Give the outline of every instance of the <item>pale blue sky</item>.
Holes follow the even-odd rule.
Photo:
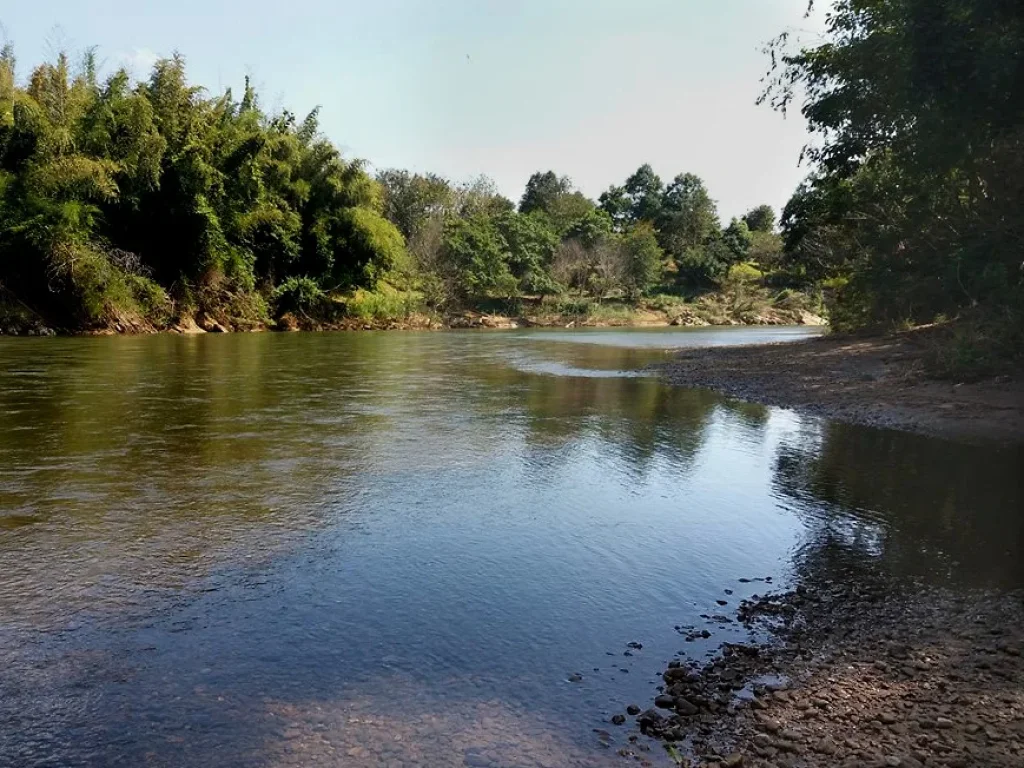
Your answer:
[[[780,208],[805,173],[796,163],[807,134],[799,115],[781,116],[754,104],[768,63],[760,48],[769,38],[786,29],[807,29],[806,0],[290,0],[159,0],[5,0],[0,16],[5,35],[16,46],[21,74],[62,46],[76,52],[95,44],[107,68],[127,62],[143,77],[153,59],[179,49],[188,59],[190,79],[208,88],[239,87],[245,74],[251,75],[268,107],[285,107],[302,115],[320,103],[323,131],[348,154],[368,159],[375,168],[396,167],[435,171],[457,180],[484,173],[494,178],[503,193],[516,200],[532,171],[552,169],[570,176],[583,191],[595,197],[611,183],[619,183],[640,164],[649,161],[666,182],[678,172],[694,172],[704,177],[725,218],[766,201]]]

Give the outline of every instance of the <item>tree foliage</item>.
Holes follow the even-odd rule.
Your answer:
[[[319,133],[316,112],[299,122],[290,113],[266,114],[249,82],[239,101],[229,92],[211,98],[187,81],[184,59],[178,55],[156,63],[147,81],[134,84],[123,69],[99,83],[93,56],[89,53],[76,69],[65,55],[33,69],[23,87],[17,83],[13,56],[8,48],[0,59],[0,278],[10,289],[70,324],[99,323],[121,315],[144,315],[163,285],[201,294],[205,288],[250,294],[261,281],[272,283],[306,275],[328,288],[368,285],[401,260],[405,245],[401,233],[382,214],[381,190],[358,162],[348,161]]]
[[[828,17],[825,41],[793,51],[784,35],[769,49],[775,64],[764,99],[784,110],[797,98],[816,138],[805,151],[813,173],[784,209],[781,222],[788,265],[816,278],[830,278],[839,286],[833,315],[838,324],[854,326],[931,321],[937,317],[981,311],[1000,318],[1006,336],[1019,345],[1024,337],[1024,272],[1021,265],[1024,231],[1019,209],[1024,193],[1024,17],[1019,3],[1008,0],[838,0]]]
[[[188,80],[185,58],[177,54],[157,62],[140,82],[121,69],[101,79],[92,51],[76,64],[63,54],[19,79],[11,48],[0,50],[0,286],[67,328],[132,323],[166,324],[175,316],[207,314],[224,323],[259,324],[272,312],[303,318],[337,313],[356,306],[376,317],[378,299],[390,306],[423,305],[444,312],[481,301],[579,292],[593,299],[640,298],[657,290],[712,288],[732,264],[754,253],[754,234],[742,220],[721,229],[715,204],[701,178],[680,173],[667,187],[650,165],[643,165],[594,202],[552,169],[532,174],[516,206],[485,175],[459,183],[434,174],[387,168],[371,176],[362,161],[344,157],[321,133],[317,109],[301,119],[287,110],[268,112],[248,79],[240,91],[211,94]]]

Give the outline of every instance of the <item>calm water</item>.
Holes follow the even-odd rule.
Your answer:
[[[76,339],[0,339],[0,766],[257,766],[597,766],[630,764],[615,754],[630,731],[606,723],[628,703],[647,704],[662,664],[682,649],[699,655],[734,631],[718,623],[706,648],[683,642],[676,625],[705,625],[699,614],[728,613],[740,598],[766,585],[738,583],[739,577],[826,578],[836,562],[854,559],[903,577],[970,586],[1017,586],[1024,583],[1021,453],[846,426],[665,385],[637,371],[681,346],[798,338],[799,328],[696,331],[292,334]],[[644,648],[624,656],[629,641]]]

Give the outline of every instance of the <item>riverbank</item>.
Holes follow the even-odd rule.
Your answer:
[[[635,303],[618,300],[584,300],[495,302],[493,306],[454,311],[445,314],[417,311],[404,313],[386,312],[344,312],[344,306],[319,315],[300,312],[286,312],[274,319],[236,316],[229,312],[216,310],[182,313],[162,324],[157,324],[137,318],[115,316],[105,325],[86,329],[64,329],[56,327],[21,307],[8,306],[0,315],[0,335],[25,336],[137,334],[168,332],[186,334],[275,331],[437,330],[452,329],[507,329],[533,327],[581,328],[586,327],[672,327],[824,325],[825,320],[807,309],[803,298],[772,303],[767,297],[741,302],[733,295],[715,293],[688,302],[676,297],[660,297]]]
[[[792,344],[686,350],[660,369],[668,381],[676,385],[711,389],[739,399],[801,410],[841,421],[960,439],[1024,442],[1024,381],[1019,377],[1001,376],[986,380],[962,383],[928,377],[928,362],[934,340],[930,333],[918,331],[889,337],[825,337]]]
[[[919,768],[923,766],[1020,766],[1024,761],[1024,594],[978,592],[957,594],[941,589],[901,588],[859,570],[828,581],[742,602],[735,620],[770,639],[758,644],[726,644],[709,663],[674,661],[666,671],[655,707],[639,713],[634,723],[643,733],[664,740],[682,765],[725,766],[751,768],[812,767]]]

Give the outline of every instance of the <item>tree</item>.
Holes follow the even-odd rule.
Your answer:
[[[769,48],[774,65],[763,100],[784,111],[800,94],[802,112],[816,138],[804,151],[812,167],[811,177],[788,204],[781,220],[788,262],[812,272],[834,274],[847,285],[837,295],[833,313],[855,325],[884,325],[896,322],[930,322],[939,315],[987,314],[1001,330],[984,335],[1015,340],[1009,357],[1020,356],[1024,343],[1024,278],[1019,257],[1024,231],[1018,205],[1024,197],[1024,82],[1019,73],[1024,34],[1019,4],[1000,0],[837,0],[827,20],[823,42],[793,51],[784,35]]]
[[[663,261],[663,253],[658,243],[656,234],[652,225],[643,221],[624,236],[622,243],[626,290],[628,295],[635,300],[648,292],[660,281]]]
[[[623,187],[614,185],[599,196],[599,207],[607,215],[616,231],[622,231],[629,225],[632,214],[632,202]]]
[[[383,215],[396,226],[406,239],[412,239],[426,220],[435,215],[447,215],[454,207],[455,195],[448,180],[434,174],[414,174],[406,170],[390,169],[379,172],[376,179],[381,186],[383,197]]]
[[[747,212],[742,218],[751,232],[762,232],[769,233],[773,231],[776,223],[776,216],[772,207],[768,205],[760,205]]]
[[[687,251],[703,247],[720,230],[716,206],[702,180],[694,174],[687,173],[676,176],[665,192],[658,222],[661,247],[676,258]]]
[[[559,286],[551,277],[549,272],[554,252],[558,242],[558,237],[533,216],[512,212],[507,212],[495,218],[494,222],[507,250],[509,270],[518,282],[519,290],[525,293],[545,295],[558,292]]]
[[[551,212],[558,199],[572,192],[572,181],[566,176],[559,177],[551,170],[532,174],[528,181],[518,209],[520,213],[528,214],[536,211]]]
[[[617,231],[622,232],[640,221],[656,222],[661,214],[664,189],[662,182],[649,164],[644,164],[627,179],[622,187],[613,186],[600,196],[599,201],[600,207],[610,216]]]
[[[625,181],[624,189],[632,204],[630,213],[632,221],[637,222],[643,221],[654,222],[658,219],[662,208],[662,197],[664,190],[662,182],[649,164],[644,164]]]
[[[722,241],[731,255],[730,262],[733,263],[746,260],[749,254],[752,243],[751,233],[745,220],[733,218],[728,226],[722,232]]]
[[[452,219],[446,226],[444,236],[444,259],[456,273],[463,298],[477,298],[495,295],[508,297],[515,293],[516,281],[509,268],[509,255],[506,243],[492,220],[485,215],[477,214],[467,219]]]

